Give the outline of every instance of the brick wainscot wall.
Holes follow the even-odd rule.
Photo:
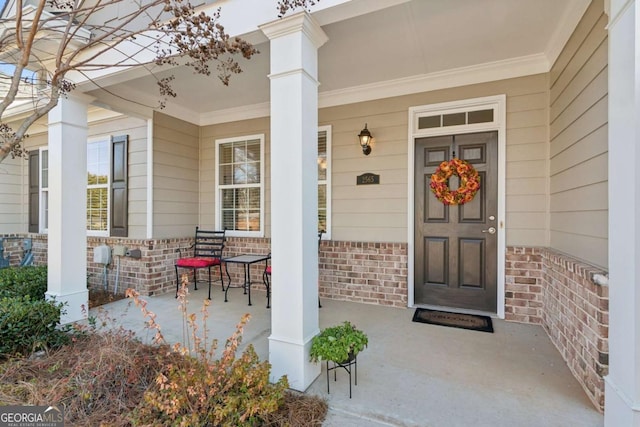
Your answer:
[[[506,252],[506,283],[505,316],[508,321],[537,324],[543,327],[596,407],[602,410],[604,405],[604,377],[608,371],[608,287],[596,283],[595,275],[606,276],[606,272],[547,248],[509,247]],[[326,240],[321,242],[319,260],[319,295],[324,298],[406,308],[408,299],[408,270],[407,243],[381,243]],[[121,245],[141,251],[141,259],[120,256],[119,293],[130,287],[147,296],[176,291],[176,277],[174,267],[178,248],[189,248],[194,238],[156,239],[137,240],[133,239],[89,237],[87,241],[88,247],[87,258],[90,287],[102,287],[102,266],[93,262],[93,247],[105,244],[111,247]],[[225,257],[246,253],[265,254],[270,253],[270,240],[266,238],[243,238],[229,237],[225,249]],[[13,237],[32,237],[36,264],[46,264],[47,235],[31,234]],[[256,290],[262,290],[262,265],[253,265],[250,271]],[[243,280],[242,265],[228,265],[232,281],[237,284]],[[117,266],[117,259],[107,268],[109,289],[113,291]],[[20,247],[7,248],[12,257],[17,259]],[[206,279],[202,270],[200,280]],[[211,293],[215,299],[221,294]],[[214,289],[219,287],[219,283],[214,283]],[[215,270],[214,279],[219,276]]]
[[[549,249],[543,248],[509,247],[506,256],[506,319],[518,322],[540,324],[545,330],[572,372],[596,407],[602,411],[604,407],[604,377],[608,372],[608,286],[598,284],[597,276],[605,277],[606,273],[598,268]]]
[[[378,243],[331,241],[321,241],[319,260],[319,291],[322,298],[369,303],[399,307],[407,307],[407,245],[399,243]],[[114,246],[121,245],[141,251],[141,258],[115,257],[107,269],[109,291],[114,290],[118,259],[120,264],[118,279],[118,291],[122,292],[130,286],[145,296],[155,295],[175,291],[176,281],[174,265],[178,255],[177,248],[186,249],[193,243],[193,238],[155,239],[133,239],[88,237],[87,245],[88,284],[90,288],[103,286],[103,266],[93,262],[93,248],[102,245]],[[270,250],[270,240],[266,238],[228,237],[223,256],[229,257],[241,254],[268,254]],[[35,264],[46,264],[47,235],[30,235],[34,240]],[[262,265],[252,265],[251,278],[255,289],[262,290]],[[243,281],[242,266],[234,264],[227,266],[233,284]],[[205,280],[205,271],[201,269],[199,280]],[[214,280],[218,278],[218,271],[214,269],[212,275]],[[224,267],[224,283],[228,281]]]

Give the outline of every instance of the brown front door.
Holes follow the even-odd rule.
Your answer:
[[[479,133],[423,138],[416,139],[415,151],[415,303],[420,304],[495,312],[497,307],[497,240],[498,232],[497,215],[497,132],[484,132]],[[454,156],[467,161],[480,173],[480,189],[471,201],[462,205],[447,206],[440,202],[431,191],[429,186],[431,176],[443,160],[449,160]],[[450,189],[457,189],[459,179],[454,176],[448,180]]]

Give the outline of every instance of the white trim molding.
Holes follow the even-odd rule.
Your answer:
[[[414,205],[415,201],[414,176],[415,172],[415,139],[421,137],[489,131],[498,131],[498,208],[497,217],[498,231],[497,254],[497,316],[502,319],[505,317],[505,260],[506,238],[505,214],[506,172],[506,95],[493,96],[419,106],[409,108],[408,133],[408,162],[407,166],[408,174],[407,236],[408,256],[408,306],[413,307],[415,303],[414,297],[415,287],[414,279],[415,275],[415,265],[414,261],[415,249],[414,239],[415,227]],[[425,129],[418,129],[418,118],[422,116],[441,114],[463,111],[483,110],[492,108],[494,112],[493,122]]]
[[[545,51],[550,67],[555,63],[583,16],[590,4],[592,0],[571,0],[571,4],[567,8],[563,16],[560,20],[563,24],[556,27],[556,31],[553,33]]]
[[[154,119],[147,119],[147,128],[146,159],[147,174],[146,179],[147,183],[146,194],[146,238],[149,239],[153,238],[154,220],[154,202],[153,198],[154,194],[154,135],[153,131],[154,127]]]
[[[546,54],[536,54],[511,59],[419,75],[356,86],[330,91],[320,92],[318,102],[319,108],[323,108],[386,98],[463,86],[520,77],[548,72],[551,65]],[[270,112],[269,102],[247,106],[207,112],[200,115],[198,124],[202,126],[269,116]],[[193,118],[187,120],[193,122]]]

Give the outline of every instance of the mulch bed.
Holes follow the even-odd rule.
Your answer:
[[[126,298],[125,294],[114,294],[110,292],[106,291],[102,289],[89,289],[89,309],[96,307],[116,301]]]
[[[146,345],[132,339],[125,333],[98,334],[91,333],[55,351],[35,355],[29,358],[10,360],[0,365],[0,401],[2,405],[49,405],[54,402],[65,407],[65,425],[84,426],[131,426],[127,415],[137,407],[147,389],[152,386],[161,367],[178,362],[180,355],[166,351],[167,347]],[[321,398],[288,391],[283,405],[263,422],[263,426],[290,426],[294,427],[321,426],[327,411],[327,402]]]

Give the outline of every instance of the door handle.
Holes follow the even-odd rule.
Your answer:
[[[496,228],[494,227],[489,227],[488,229],[482,230],[481,229],[482,233],[484,233],[495,234],[496,232]]]

